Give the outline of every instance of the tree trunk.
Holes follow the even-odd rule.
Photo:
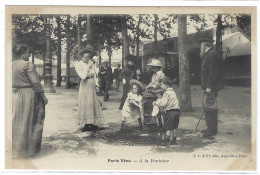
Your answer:
[[[93,35],[92,34],[92,19],[91,15],[88,14],[87,17],[87,46],[90,47],[92,46]]]
[[[122,68],[124,68],[124,45],[122,43]]]
[[[100,48],[98,53],[99,59],[99,71],[101,68],[101,60],[102,62],[101,57],[101,50]]]
[[[130,55],[129,50],[129,44],[127,32],[126,19],[126,15],[122,15],[121,18],[122,35],[123,41],[123,54],[124,52],[123,59],[124,61],[123,62],[125,67],[127,64],[126,58]]]
[[[218,14],[217,23],[216,38],[216,50],[218,55],[218,59],[221,60],[222,60],[222,32],[223,28],[222,23],[222,15],[220,14]]]
[[[32,61],[33,65],[35,61],[34,57],[35,58],[34,50],[34,46],[32,49]]]
[[[179,15],[178,18],[178,40],[179,60],[179,77],[180,97],[180,106],[183,111],[190,111],[192,110],[191,97],[190,85],[189,66],[187,50],[187,15]]]
[[[67,47],[66,54],[66,88],[70,88],[70,36],[69,32],[70,22],[70,15],[67,15],[66,30],[66,35],[67,39],[66,43]]]
[[[112,49],[110,48],[108,48],[108,52],[109,62],[109,66],[111,69],[111,63],[112,53]]]
[[[154,22],[154,44],[155,54],[155,58],[158,59],[158,47],[157,34],[158,16],[157,14],[154,14],[155,21]]]
[[[218,14],[217,21],[216,39],[216,49],[215,47],[218,56],[218,60],[220,65],[219,68],[220,69],[219,72],[220,73],[219,77],[220,77],[218,81],[220,87],[223,88],[224,88],[224,74],[223,70],[224,70],[223,66],[222,53],[222,30],[224,29],[222,23],[222,14]]]
[[[140,34],[140,24],[142,20],[142,15],[139,15],[139,18],[137,27],[137,31],[136,46],[136,50],[137,62],[137,66],[140,68],[142,68],[141,61],[139,54],[139,48]]]
[[[78,31],[77,36],[78,34],[78,41],[77,39],[78,45],[78,60],[80,60],[80,53],[79,55],[81,48],[81,15],[78,15]]]
[[[57,80],[56,87],[61,87],[61,78],[62,80],[61,75],[61,20],[60,16],[58,16],[56,17],[57,25],[57,38],[58,36],[57,45]]]
[[[44,52],[43,59],[43,72],[42,77],[43,79],[46,73],[45,70],[45,66],[46,54]]]

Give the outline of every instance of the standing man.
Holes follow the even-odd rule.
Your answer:
[[[219,82],[220,74],[220,66],[217,54],[213,46],[213,40],[209,39],[202,39],[200,40],[201,46],[200,50],[201,62],[201,86],[205,93],[209,94],[213,94],[215,96],[215,100],[217,98],[218,92],[221,88],[220,81]],[[204,137],[209,137],[217,134],[218,120],[218,109],[214,110],[206,110],[204,109],[206,121],[207,129],[204,130],[200,132],[202,132]]]
[[[121,103],[119,107],[119,110],[122,110],[124,103],[127,97],[128,92],[129,92],[131,87],[129,82],[130,82],[131,79],[136,79],[136,75],[135,64],[133,58],[132,59],[130,55],[129,55],[127,59],[127,66],[124,67],[121,74],[123,86],[123,94],[121,99]]]
[[[108,68],[108,61],[105,61],[99,72],[100,82],[100,87],[101,85],[100,90],[103,91],[104,91],[104,101],[107,101],[109,99],[109,95],[108,91],[110,88],[113,78],[112,70],[109,66]]]
[[[120,69],[121,65],[119,62],[117,65],[117,68],[114,69],[114,72],[113,77],[115,81],[116,85],[116,91],[119,92],[119,88],[121,79],[121,75],[120,77],[122,70]]]

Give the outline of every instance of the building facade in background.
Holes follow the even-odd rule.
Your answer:
[[[225,29],[223,32],[222,37],[223,46],[222,47],[223,56],[224,76],[226,80],[231,81],[237,81],[237,83],[249,85],[251,81],[251,41],[242,34],[239,30],[238,26],[233,26],[235,27]],[[191,84],[200,84],[200,45],[198,41],[201,38],[208,38],[216,40],[216,28],[212,28],[207,30],[190,34],[187,35],[187,47],[189,63],[190,74],[191,80]],[[179,66],[178,43],[178,37],[177,37],[168,38],[158,41],[158,48],[159,58],[165,66],[165,71],[167,71],[169,76],[178,80],[179,76]],[[140,51],[139,51],[142,62],[142,69],[147,70],[149,69],[146,65],[150,63],[155,54],[155,49],[154,42],[147,43],[142,43],[140,46]]]

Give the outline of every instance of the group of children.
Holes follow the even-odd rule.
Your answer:
[[[173,79],[165,77],[160,80],[160,85],[155,87],[148,86],[150,92],[156,94],[157,100],[153,102],[153,109],[152,116],[157,117],[159,125],[159,129],[158,136],[160,140],[168,146],[172,144],[177,144],[176,139],[177,135],[176,130],[179,124],[180,110],[177,97],[175,92],[172,87],[173,85]],[[142,124],[143,112],[142,93],[145,89],[142,83],[137,80],[132,79],[130,82],[131,87],[131,91],[129,93],[122,110],[122,114],[123,118],[122,119],[121,130],[123,130],[125,125],[126,119],[130,117],[133,118],[138,119],[139,125],[141,131],[143,129]]]

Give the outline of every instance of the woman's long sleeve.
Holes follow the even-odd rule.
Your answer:
[[[97,72],[95,68],[94,69],[94,75],[96,86],[99,86],[98,77],[97,76]]]
[[[79,62],[75,64],[75,69],[77,73],[81,79],[84,79],[88,76],[89,70],[87,67],[88,66],[84,66]]]
[[[32,84],[33,88],[35,92],[42,92],[44,91],[42,86],[41,83],[39,75],[36,71],[35,66],[32,64],[34,63],[28,62],[25,68],[26,69],[26,73],[28,77]]]

